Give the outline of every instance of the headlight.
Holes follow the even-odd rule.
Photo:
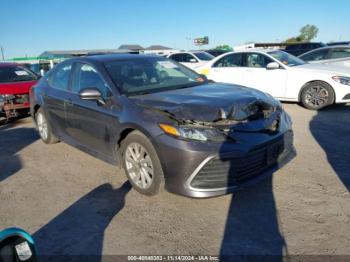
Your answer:
[[[214,128],[202,128],[183,126],[179,126],[175,127],[170,125],[164,124],[159,124],[160,128],[167,134],[177,137],[191,140],[204,141],[209,141],[222,142],[226,140],[227,138],[225,134]]]
[[[335,81],[340,83],[344,85],[350,85],[350,77],[340,76],[334,76],[331,78]]]

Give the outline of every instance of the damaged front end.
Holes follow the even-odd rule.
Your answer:
[[[0,114],[4,115],[7,121],[11,119],[11,118],[15,118],[19,116],[22,110],[24,110],[28,111],[29,107],[29,96],[26,94],[16,95],[18,94],[6,94],[4,95],[0,95]]]
[[[149,108],[150,110],[157,111],[175,122],[175,124],[167,124],[161,123],[160,128],[169,135],[184,139],[203,141],[221,142],[228,141],[237,142],[234,133],[237,132],[255,132],[274,134],[279,131],[280,124],[283,111],[281,103],[273,99],[270,100],[256,99],[252,101],[236,103],[230,107],[223,108],[219,108],[216,113],[216,117],[211,121],[206,121],[195,119],[180,118],[175,113],[157,108]],[[197,114],[207,114],[203,109],[203,111]],[[178,111],[179,107],[175,110]]]

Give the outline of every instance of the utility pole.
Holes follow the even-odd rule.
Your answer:
[[[5,61],[4,52],[4,50],[1,44],[0,47],[2,56],[2,60]]]

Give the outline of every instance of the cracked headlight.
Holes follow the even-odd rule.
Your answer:
[[[183,126],[173,126],[165,124],[160,124],[159,126],[166,134],[181,138],[192,140],[201,141],[209,141],[222,142],[226,140],[227,140],[227,136],[222,132],[219,130],[215,128],[202,128]]]
[[[349,85],[350,87],[350,77],[340,76],[334,76],[331,78],[335,81],[344,85]]]

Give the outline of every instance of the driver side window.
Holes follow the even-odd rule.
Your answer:
[[[77,63],[77,64],[74,71],[73,77],[72,88],[72,92],[77,93],[78,93],[82,90],[88,88],[94,88],[98,89],[101,93],[103,98],[107,98],[111,96],[112,95],[107,85],[98,72],[90,65],[89,64]]]

